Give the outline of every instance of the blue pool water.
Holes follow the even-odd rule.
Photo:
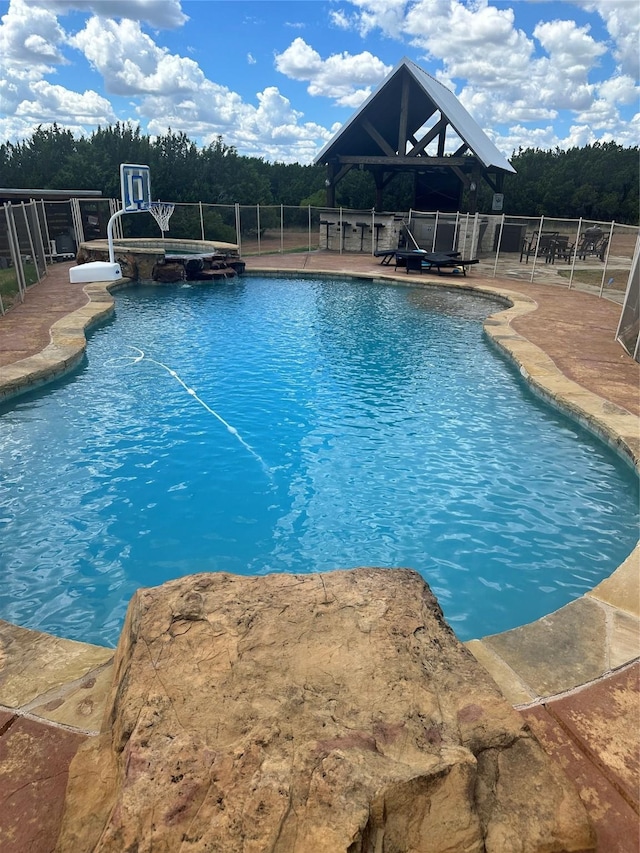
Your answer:
[[[353,282],[245,278],[206,287],[135,288],[116,294],[116,320],[91,333],[86,364],[73,376],[0,409],[0,618],[72,638],[110,645],[116,643],[129,598],[138,586],[154,585],[186,573],[223,570],[237,573],[310,572],[365,565],[413,567],[423,575],[438,597],[448,620],[463,640],[531,621],[581,595],[616,568],[634,547],[638,528],[638,481],[634,471],[612,451],[566,417],[537,400],[483,336],[481,319],[502,307],[495,301],[445,290],[396,287]]]

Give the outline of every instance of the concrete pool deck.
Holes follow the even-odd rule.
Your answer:
[[[508,700],[519,709],[549,754],[559,762],[575,782],[594,823],[602,853],[631,853],[639,850],[640,640],[640,585],[638,547],[615,573],[587,594],[535,623],[465,644],[496,680]],[[613,339],[621,307],[609,301],[552,284],[484,278],[474,270],[467,276],[410,275],[384,267],[368,255],[315,252],[247,257],[247,271],[354,274],[369,279],[391,282],[461,286],[507,297],[514,306],[489,319],[484,326],[496,345],[508,351],[540,394],[562,405],[639,465],[640,368]],[[50,851],[55,845],[69,763],[79,744],[99,730],[111,673],[112,650],[53,637],[0,621],[0,848],[7,853]],[[25,301],[0,318],[0,400],[69,371],[82,360],[85,344],[84,329],[109,316],[113,304],[104,284],[70,284],[67,264],[51,266],[46,280],[30,288]]]

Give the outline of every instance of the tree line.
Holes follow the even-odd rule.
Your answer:
[[[325,206],[325,170],[323,166],[271,163],[262,158],[243,156],[220,138],[200,148],[185,133],[170,131],[153,139],[128,123],[117,123],[80,138],[56,125],[38,128],[29,139],[16,143],[0,143],[0,186],[27,189],[96,189],[105,197],[120,197],[120,163],[145,163],[151,168],[153,198],[176,202],[218,204],[311,206]],[[566,150],[519,149],[510,159],[517,173],[506,176],[504,187],[504,214],[575,219],[581,218],[639,224],[640,159],[638,147],[625,148],[612,141]],[[352,170],[338,185],[336,203],[346,208],[368,210],[375,205],[375,188],[372,176],[366,171]],[[407,210],[412,206],[413,180],[408,174],[393,179],[385,191],[386,210]],[[484,183],[480,186],[478,211],[491,212],[492,190]]]

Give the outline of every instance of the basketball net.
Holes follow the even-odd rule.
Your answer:
[[[159,201],[157,202],[153,202],[149,205],[148,210],[156,221],[161,229],[163,238],[164,238],[164,232],[169,230],[169,220],[174,210],[174,203],[163,203]]]

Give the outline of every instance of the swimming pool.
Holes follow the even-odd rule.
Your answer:
[[[245,278],[203,289],[197,287],[137,288],[117,293],[117,319],[91,334],[87,362],[74,376],[0,410],[0,617],[82,641],[115,644],[132,591],[196,570],[221,570],[254,574],[276,571],[317,571],[361,565],[410,566],[420,571],[436,593],[450,622],[462,640],[498,631],[535,619],[585,592],[615,568],[636,544],[638,481],[632,468],[570,420],[538,401],[484,338],[480,319],[502,306],[494,301],[453,291],[350,282]]]

